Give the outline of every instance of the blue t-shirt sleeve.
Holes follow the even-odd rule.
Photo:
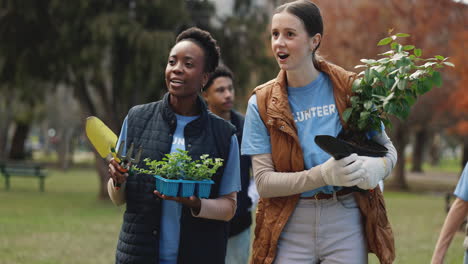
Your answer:
[[[459,181],[454,192],[454,196],[455,195],[459,198],[465,201],[468,201],[468,164],[467,162],[463,171]]]
[[[237,192],[241,190],[240,171],[240,157],[239,152],[238,141],[236,135],[233,135],[231,138],[230,149],[227,162],[225,166],[223,176],[221,180],[219,194],[220,196],[228,194],[232,192]]]
[[[115,151],[117,152],[122,141],[126,141],[127,137],[127,122],[128,116],[126,116],[124,120],[121,128],[121,132],[119,136],[118,140],[116,144],[116,148]],[[126,153],[126,144],[124,144],[123,147],[122,155],[125,155]]]
[[[249,100],[245,120],[243,134],[243,139],[241,145],[241,149],[242,155],[249,155],[264,154],[271,153],[271,146],[269,133],[262,120],[259,113],[257,103],[256,96],[255,93]]]

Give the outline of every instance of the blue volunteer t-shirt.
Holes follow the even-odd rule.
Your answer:
[[[161,228],[159,246],[160,257],[159,264],[177,264],[178,249],[180,234],[180,221],[182,213],[182,205],[174,201],[166,200],[162,200],[162,209]],[[224,173],[220,185],[219,196],[235,192],[241,191],[239,151],[237,138],[234,134],[231,139],[228,160],[225,166]],[[177,121],[177,126],[173,136],[173,140],[171,149],[171,153],[177,151],[176,149],[185,150],[185,146],[184,129],[187,124],[200,116],[186,116],[176,115]],[[127,116],[123,123],[121,133],[117,145],[117,150],[122,140],[126,140],[127,134]],[[124,154],[126,151],[126,147],[124,144]]]
[[[316,135],[324,135],[337,136],[342,128],[340,121],[333,94],[333,90],[331,81],[327,75],[321,72],[316,79],[304,87],[288,87],[288,98],[294,120],[296,124],[301,147],[303,151],[305,169],[309,169],[323,163],[329,159],[331,156],[316,145],[314,139]],[[243,139],[241,147],[241,151],[243,155],[251,155],[271,153],[271,146],[269,133],[262,120],[259,114],[256,97],[255,93],[249,100],[245,119]],[[331,193],[340,190],[342,187],[332,186],[324,186],[319,188],[301,193],[303,197],[313,196],[317,192]]]
[[[466,163],[466,164],[463,171],[455,190],[454,193],[457,197],[465,201],[468,201],[468,163]]]

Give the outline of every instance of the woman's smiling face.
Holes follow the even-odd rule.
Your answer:
[[[312,62],[312,53],[314,46],[313,39],[308,34],[302,21],[297,17],[287,12],[282,12],[274,15],[272,19],[271,34],[271,47],[280,68],[287,71],[292,70],[296,70]]]
[[[208,76],[204,71],[205,63],[205,54],[201,47],[200,47],[192,41],[188,40],[184,40],[179,42],[171,49],[168,60],[165,72],[166,85],[170,94],[177,97],[188,97],[196,95],[206,81]]]

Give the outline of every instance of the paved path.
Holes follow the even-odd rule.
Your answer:
[[[434,171],[426,171],[422,173],[417,173],[406,171],[406,179],[410,189],[410,191],[423,192],[429,193],[442,194],[448,192],[453,192],[459,179],[460,173],[450,173]],[[391,176],[388,180],[388,185],[386,185],[389,189],[393,189],[392,184],[393,177]]]
[[[456,173],[451,173],[432,171],[428,171],[421,173],[407,172],[406,176],[407,176],[409,180],[420,181],[430,181],[435,183],[452,184],[455,186],[457,183],[460,175]]]

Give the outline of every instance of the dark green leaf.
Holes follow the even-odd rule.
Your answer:
[[[385,84],[385,89],[390,90],[393,85],[395,81],[394,78],[388,79],[390,78],[387,78]]]
[[[434,84],[435,85],[439,87],[442,85],[442,78],[440,72],[434,72],[432,76],[432,81]]]
[[[431,79],[427,78],[426,78],[423,83],[425,87],[425,89],[427,92],[431,90],[434,84],[433,83]]]
[[[427,85],[426,84],[426,79],[420,79],[422,80],[418,80],[417,84],[417,88],[416,91],[418,95],[421,95],[429,91],[431,87]]]
[[[376,77],[380,80],[381,80],[385,77],[376,69],[384,68],[382,69],[386,68],[384,66],[380,66],[375,69],[372,69],[372,73],[374,77]]]
[[[391,128],[392,126],[391,122],[386,118],[382,119],[382,121],[383,122],[385,127],[387,128]]]
[[[353,109],[352,108],[348,108],[343,112],[342,117],[345,122],[349,122],[348,121],[352,113]]]
[[[416,98],[414,96],[410,95],[411,96],[406,96],[405,99],[407,101],[408,105],[412,106],[416,101]]]
[[[357,96],[352,96],[350,99],[350,101],[353,107],[355,107],[358,103],[359,101],[359,97]]]
[[[397,115],[398,111],[398,108],[395,102],[392,101],[387,104],[387,110],[388,108],[387,112],[390,114]]]
[[[404,101],[401,101],[400,109],[401,115],[403,119],[407,119],[407,118],[409,115],[410,111],[410,107],[407,101],[403,100]]]
[[[392,50],[397,50],[398,44],[398,43],[393,42],[390,47],[391,47]]]
[[[368,125],[368,120],[366,119],[360,119],[358,122],[358,126],[359,130],[363,131],[367,129],[366,128]]]
[[[386,89],[384,87],[380,86],[376,86],[373,91],[375,95],[381,96],[385,96],[386,94]]]
[[[391,41],[392,43],[392,38],[390,37],[386,37],[388,38],[385,38],[379,41],[377,45],[377,46],[381,46],[389,44]]]
[[[364,111],[365,112],[361,112],[360,115],[360,119],[365,120],[363,119],[368,119],[368,118],[370,114],[370,112]]]
[[[365,70],[365,74],[364,78],[366,83],[369,84],[373,78],[372,73],[369,69],[367,69]]]

